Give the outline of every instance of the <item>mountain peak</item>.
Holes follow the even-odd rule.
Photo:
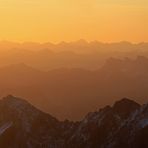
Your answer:
[[[128,117],[129,115],[130,114],[137,109],[141,108],[140,107],[140,104],[139,104],[132,100],[127,98],[124,98],[120,100],[115,102],[115,104],[113,106],[113,110],[118,113],[121,117]]]
[[[121,104],[125,105],[123,104],[128,105],[129,105],[133,104],[137,106],[141,106],[139,104],[131,99],[126,98],[122,98],[121,100],[115,102],[114,106],[112,107],[115,107],[119,105],[123,105]]]
[[[9,95],[5,97],[1,100],[0,105],[0,109],[5,112],[5,111],[9,113],[13,116],[16,116],[20,118],[20,119],[27,118],[34,118],[32,117],[39,115],[37,114],[41,114],[41,111],[36,108],[28,102],[25,100],[18,97],[16,97],[12,95]],[[26,116],[30,115],[29,116],[29,117]]]
[[[8,114],[8,112],[14,115],[18,115],[20,118],[24,118],[23,116],[25,116],[25,118],[31,118],[39,115],[44,114],[46,118],[47,115],[51,120],[56,121],[57,121],[57,119],[48,114],[42,112],[42,111],[35,107],[27,101],[21,98],[13,96],[14,95],[9,95],[5,97],[0,101],[0,111],[1,109],[6,111]]]
[[[41,142],[46,145],[47,142],[51,143],[52,146],[54,142],[55,144],[56,139],[51,139],[51,137],[54,138],[58,132],[57,128],[58,128],[59,121],[57,120],[53,117],[45,113],[44,113],[33,106],[26,101],[20,98],[15,97],[11,95],[7,95],[9,96],[3,98],[0,102],[0,147],[9,147],[10,145],[14,148],[18,146],[15,145],[22,145],[27,148],[29,144],[34,146],[32,147],[37,147],[39,146]],[[11,140],[7,141],[6,141],[2,139],[6,137]],[[5,143],[1,143],[2,140]]]
[[[12,95],[9,95],[5,97],[1,100],[5,103],[5,104],[16,107],[16,108],[20,106],[20,105],[24,105],[28,104],[29,106],[29,103],[27,101],[20,98],[16,97]]]
[[[57,120],[49,115],[40,111],[31,105],[26,101],[20,98],[10,95],[9,95],[0,101],[0,147],[10,147],[15,148],[21,146],[26,148],[35,147],[41,147],[64,148],[89,147],[97,148],[98,147],[114,148],[117,147],[125,147],[129,148],[132,146],[136,148],[144,147],[142,148],[148,147],[147,141],[148,121],[148,112],[147,105],[140,106],[139,104],[129,99],[125,98],[121,100],[116,102],[113,107],[107,106],[101,110],[93,113],[89,113],[84,120],[75,123],[69,121],[61,122]],[[130,115],[131,111],[133,114]]]

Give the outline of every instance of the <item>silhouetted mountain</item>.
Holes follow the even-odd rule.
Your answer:
[[[95,112],[88,113],[84,119],[78,122],[71,122],[67,120],[63,122],[59,121],[55,118],[48,114],[42,112],[31,105],[26,101],[9,95],[0,101],[0,147],[11,148],[40,148],[44,147],[51,148],[98,148],[98,147],[103,148],[147,148],[148,146],[147,138],[148,134],[148,105],[140,105],[133,101],[128,99],[123,99],[117,102],[112,106],[107,106],[100,110]]]
[[[135,57],[139,55],[147,56],[148,58],[148,53],[147,51],[148,47],[148,43],[145,43],[133,44],[129,42],[109,43],[102,43],[97,41],[89,42],[86,41],[82,39],[74,42],[62,42],[58,44],[46,43],[41,44],[39,43],[32,42],[18,43],[5,41],[1,41],[0,44],[0,66],[4,66],[6,65],[20,63],[24,63],[31,66],[41,70],[47,70],[45,71],[51,70],[56,68],[60,68],[64,67],[69,68],[81,68],[90,69],[92,70],[97,69],[103,65],[106,59],[107,59],[111,57],[127,57],[131,58]]]
[[[87,112],[103,106],[106,104],[111,104],[119,98],[126,96],[135,100],[141,103],[145,102],[148,95],[148,71],[146,67],[148,67],[148,58],[139,55],[136,59],[131,59],[127,58],[121,59],[115,58],[111,58],[105,63],[103,67],[97,70],[92,71],[84,69],[78,68],[62,68],[53,70],[46,72],[38,70],[29,66],[25,64],[15,64],[7,66],[0,68],[0,95],[4,96],[8,94],[13,94],[22,97],[27,98],[29,102],[41,109],[52,114],[61,119],[69,118],[70,119],[79,119],[87,113]]]
[[[0,103],[0,126],[1,124],[0,131],[0,147],[15,148],[19,148],[42,147],[46,145],[50,147],[52,145],[55,147],[59,147],[63,144],[62,131],[63,131],[62,127],[62,123],[61,123],[55,118],[47,114],[42,112],[34,107],[24,100],[8,95],[10,96],[5,97]]]
[[[129,115],[131,113],[135,110],[141,107],[140,106],[138,103],[137,103],[131,100],[125,98],[121,100],[116,102],[113,107],[113,110],[118,113],[119,116],[125,118],[127,118]],[[125,109],[126,107],[126,111]]]

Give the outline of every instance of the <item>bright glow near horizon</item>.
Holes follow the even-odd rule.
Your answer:
[[[88,40],[97,40],[105,42],[119,41],[124,40],[135,42],[148,41],[148,0],[84,0],[0,0],[0,36],[0,40],[23,41],[33,41],[44,42],[49,41],[53,42],[78,40],[82,38]]]

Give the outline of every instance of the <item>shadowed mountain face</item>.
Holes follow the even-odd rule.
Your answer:
[[[69,118],[70,119],[79,119],[87,113],[87,112],[103,106],[106,104],[112,104],[116,99],[124,97],[122,96],[127,96],[141,103],[145,102],[148,95],[148,71],[146,67],[148,67],[148,59],[142,56],[138,56],[137,58],[133,60],[128,58],[123,59],[111,58],[106,62],[102,68],[92,71],[78,68],[72,69],[63,68],[46,72],[38,70],[24,64],[16,64],[0,68],[0,95],[4,96],[8,94],[13,94],[21,97],[28,98],[27,100],[33,104],[46,112],[52,113],[52,114],[61,119]]]
[[[82,121],[76,122],[65,121],[63,122],[59,121],[55,118],[50,115],[43,112],[37,109],[30,104],[26,101],[22,99],[11,96],[7,96],[0,101],[0,147],[11,148],[43,148],[41,147],[54,148],[99,148],[97,147],[106,148],[142,148],[148,148],[148,143],[146,138],[148,134],[148,105],[141,105],[131,100],[125,98],[117,102],[112,106],[107,106],[95,112],[88,113]]]

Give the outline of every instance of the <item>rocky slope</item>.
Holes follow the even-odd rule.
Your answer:
[[[131,100],[125,98],[117,102],[112,106],[107,106],[100,110],[92,113],[88,113],[84,119],[78,122],[63,121],[59,121],[55,118],[48,114],[42,112],[34,107],[26,101],[22,99],[14,97],[10,95],[0,100],[0,147],[7,148],[65,148],[129,148],[148,148],[147,136],[148,138],[148,105],[141,105]]]

